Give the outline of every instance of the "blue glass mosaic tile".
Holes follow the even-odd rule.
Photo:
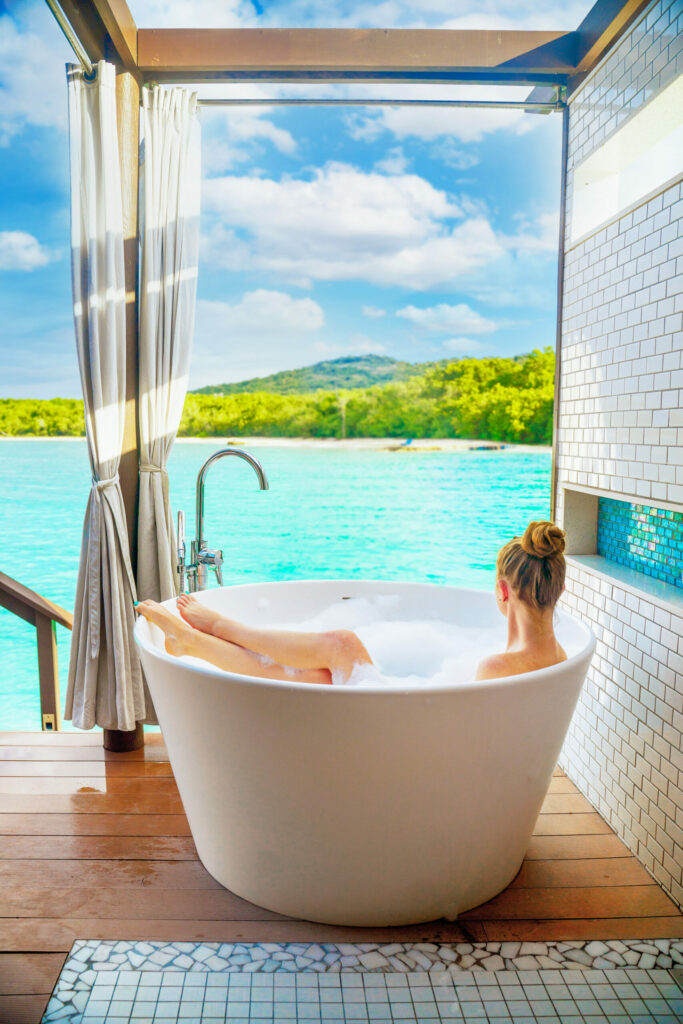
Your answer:
[[[679,588],[683,589],[683,513],[605,498],[599,498],[597,553],[607,559]]]

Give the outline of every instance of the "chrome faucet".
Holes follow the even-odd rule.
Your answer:
[[[234,456],[242,459],[250,464],[256,473],[261,490],[267,490],[269,486],[266,475],[259,461],[246,451],[236,448],[224,448],[213,453],[202,466],[197,477],[196,492],[196,538],[190,542],[190,563],[185,565],[185,515],[183,511],[178,511],[177,556],[178,588],[180,593],[185,592],[186,583],[189,592],[208,589],[208,568],[215,570],[218,585],[223,586],[222,570],[223,554],[221,550],[208,548],[204,533],[205,495],[205,483],[209,467],[223,457]]]

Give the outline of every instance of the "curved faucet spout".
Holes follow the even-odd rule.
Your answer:
[[[232,456],[240,458],[249,463],[256,473],[261,491],[269,489],[268,481],[264,470],[260,462],[244,449],[226,447],[215,452],[203,464],[197,477],[196,496],[196,543],[198,552],[206,546],[204,534],[204,518],[205,506],[204,495],[206,476],[211,465],[224,457]]]

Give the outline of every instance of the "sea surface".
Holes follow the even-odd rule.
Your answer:
[[[225,584],[307,578],[353,578],[418,581],[481,588],[493,587],[495,556],[501,544],[522,531],[530,520],[549,516],[551,459],[548,451],[396,452],[341,449],[263,447],[253,450],[268,474],[271,490],[260,493],[253,471],[242,460],[224,460],[211,468],[206,489],[206,535],[210,546],[223,548]],[[89,464],[84,440],[0,440],[0,570],[69,610],[73,609],[84,513],[89,487]],[[0,729],[40,729],[40,709],[34,628],[0,607]],[[214,440],[176,442],[169,464],[172,507],[185,509],[188,539],[193,535],[195,479],[204,459],[220,445]],[[57,626],[62,703],[66,691],[70,633]]]

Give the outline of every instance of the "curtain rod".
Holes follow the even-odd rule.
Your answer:
[[[93,75],[94,68],[88,56],[79,39],[56,0],[46,0],[46,2],[66,38],[82,66],[88,75]]]
[[[220,98],[216,99],[199,97],[198,104],[203,107],[259,106],[414,106],[519,109],[530,111],[543,111],[548,112],[562,109],[564,104],[558,99],[547,102],[465,100],[461,99],[402,99],[348,98],[342,99],[320,98],[282,98],[260,99],[253,98],[243,99]]]

